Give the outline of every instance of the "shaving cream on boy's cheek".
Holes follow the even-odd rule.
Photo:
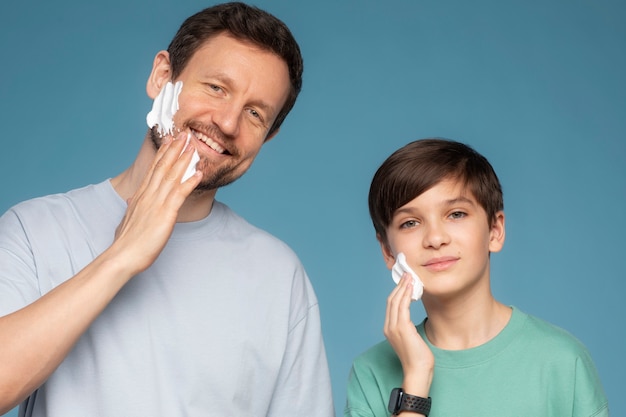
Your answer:
[[[405,272],[409,274],[413,279],[413,289],[412,300],[419,300],[423,293],[423,284],[416,273],[408,266],[405,255],[402,252],[397,254],[396,261],[392,268],[392,278],[397,285]]]
[[[149,127],[151,128],[158,126],[157,130],[161,137],[168,135],[175,135],[175,130],[173,116],[179,110],[178,97],[182,90],[183,85],[182,81],[178,81],[174,84],[168,82],[161,90],[154,100],[152,109],[147,115],[146,120]],[[197,151],[194,149],[194,153],[185,173],[182,178],[181,182],[184,182],[194,174],[196,170],[196,165],[200,158]],[[185,149],[190,140],[190,133],[188,133]]]

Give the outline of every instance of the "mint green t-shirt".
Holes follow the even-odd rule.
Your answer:
[[[609,415],[607,399],[592,360],[586,348],[569,333],[542,320],[526,314],[514,307],[510,322],[494,339],[478,347],[458,351],[442,350],[429,343],[424,331],[424,321],[416,329],[428,344],[435,357],[435,371],[429,395],[432,399],[431,417],[505,417],[509,416],[576,417],[604,417]],[[344,417],[376,417],[389,416],[387,406],[391,389],[401,386],[403,377],[401,364],[389,343],[385,340],[371,348],[355,359],[349,377]]]

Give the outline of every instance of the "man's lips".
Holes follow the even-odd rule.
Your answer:
[[[433,258],[422,264],[425,269],[436,272],[445,270],[453,266],[460,259],[457,257],[447,256],[443,257]]]
[[[197,130],[191,129],[193,136],[200,142],[204,144],[212,150],[217,153],[223,155],[232,155],[227,149],[207,135]]]

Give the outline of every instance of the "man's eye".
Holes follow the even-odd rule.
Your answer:
[[[222,91],[222,88],[218,86],[213,84],[209,84],[209,88],[213,90],[213,91],[220,92]]]
[[[247,111],[251,116],[256,124],[265,128],[269,128],[266,123],[265,117],[264,115],[253,108],[248,108]]]

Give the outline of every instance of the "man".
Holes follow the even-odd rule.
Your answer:
[[[442,139],[425,139],[409,143],[389,156],[378,169],[371,183],[369,195],[369,210],[385,263],[393,271],[397,264],[406,265],[402,278],[388,298],[384,331],[387,340],[377,344],[355,359],[350,375],[344,416],[348,417],[403,416],[467,416],[494,417],[532,415],[549,417],[609,417],[608,402],[590,354],[580,342],[567,332],[495,299],[490,284],[490,255],[502,249],[505,238],[505,223],[502,188],[496,174],[487,159],[466,144]],[[410,321],[410,302],[421,297],[427,316],[417,327]],[[423,294],[413,289],[423,283]]]
[[[163,133],[157,124],[148,131],[135,161],[127,170],[107,181],[63,194],[31,200],[11,208],[0,220],[0,414],[20,404],[20,416],[196,416],[219,415],[256,416],[331,416],[334,412],[316,297],[304,270],[294,253],[282,242],[247,223],[214,197],[218,188],[239,178],[249,167],[264,143],[274,137],[301,89],[302,62],[299,47],[286,26],[270,14],[241,3],[228,3],[205,9],[185,21],[167,49],[156,54],[146,91],[153,100],[172,82],[180,86],[171,135]],[[194,175],[182,180],[195,152],[199,157]]]

